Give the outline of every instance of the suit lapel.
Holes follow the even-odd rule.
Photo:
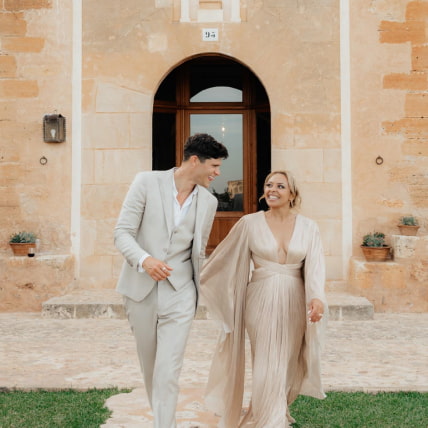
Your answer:
[[[161,196],[163,207],[163,211],[165,218],[169,235],[171,235],[173,228],[173,188],[172,184],[173,174],[174,169],[170,169],[163,174],[159,176],[159,188]]]

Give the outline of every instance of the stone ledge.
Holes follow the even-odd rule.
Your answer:
[[[428,236],[415,236],[395,235],[391,235],[391,245],[393,249],[393,253],[394,259],[400,262],[411,259],[418,255],[418,253],[425,252],[424,250],[428,242]]]
[[[42,304],[42,315],[49,318],[60,318],[64,319],[83,318],[102,318],[121,319],[126,318],[125,312],[122,301],[122,296],[112,289],[99,289],[95,290],[83,290],[74,292],[63,296],[52,298]],[[363,320],[372,319],[374,313],[373,306],[366,298],[352,296],[346,293],[327,293],[327,297],[329,305],[330,320]],[[205,320],[210,319],[209,313],[202,301],[198,308],[195,320]]]

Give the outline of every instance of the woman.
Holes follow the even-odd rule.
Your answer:
[[[295,212],[294,208],[300,204],[300,195],[293,178],[288,171],[276,171],[269,174],[265,180],[263,196],[270,210],[243,216],[210,256],[201,273],[201,292],[212,316],[222,322],[223,329],[212,364],[207,391],[207,405],[222,416],[219,426],[226,428],[286,428],[294,421],[289,412],[289,406],[300,393],[321,399],[325,397],[321,384],[320,373],[320,338],[323,316],[327,309],[324,290],[325,276],[324,258],[318,228],[315,222]],[[245,329],[250,339],[252,359],[252,397],[248,411],[241,420],[244,384],[245,352]]]

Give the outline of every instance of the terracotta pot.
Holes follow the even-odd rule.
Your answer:
[[[9,243],[10,246],[15,256],[27,256],[30,248],[36,248],[36,244],[34,243]]]
[[[416,236],[419,228],[421,226],[415,225],[405,225],[399,224],[398,226],[401,235],[410,236]]]
[[[361,248],[366,259],[368,261],[380,262],[388,260],[390,256],[390,248],[389,246],[377,247],[373,247],[361,246]]]

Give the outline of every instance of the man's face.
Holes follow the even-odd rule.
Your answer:
[[[211,182],[218,176],[220,175],[220,167],[222,163],[222,159],[213,159],[215,158],[206,159],[203,163],[196,157],[195,163],[194,176],[195,183],[207,188],[209,187]]]

